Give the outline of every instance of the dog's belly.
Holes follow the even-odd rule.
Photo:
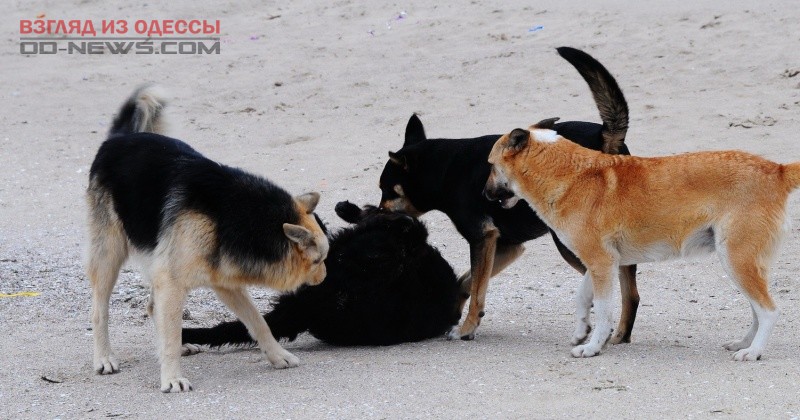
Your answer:
[[[650,262],[664,261],[673,259],[684,258],[690,258],[709,254],[715,252],[715,235],[713,229],[709,227],[704,227],[689,234],[678,244],[665,240],[652,242],[644,245],[627,242],[622,242],[617,245],[621,265],[629,265]]]

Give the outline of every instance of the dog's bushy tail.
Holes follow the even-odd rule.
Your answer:
[[[782,165],[784,172],[784,177],[786,184],[790,191],[800,187],[800,162],[796,162],[794,163]]]
[[[304,312],[310,310],[303,301],[303,295],[287,294],[278,298],[272,311],[263,316],[276,340],[286,339],[292,342],[299,334],[308,330],[308,322]],[[251,336],[242,322],[238,321],[223,322],[213,327],[207,328],[182,328],[182,342],[199,345],[207,345],[211,347],[218,347],[226,345],[239,346],[251,346],[257,343]]]
[[[223,322],[211,328],[183,328],[182,333],[182,342],[185,344],[207,345],[213,347],[219,347],[225,345],[254,345],[255,341],[250,335],[242,322],[238,321],[232,321],[228,322]]]
[[[578,49],[567,47],[558,47],[557,52],[565,59],[572,64],[588,84],[593,96],[603,122],[603,153],[618,153],[623,146],[629,123],[629,110],[622,91],[614,78],[602,64],[586,53]]]
[[[164,112],[167,104],[166,95],[159,86],[152,84],[147,84],[137,88],[122,106],[113,121],[108,136],[109,138],[138,132],[147,132],[159,134],[166,134],[167,126]]]

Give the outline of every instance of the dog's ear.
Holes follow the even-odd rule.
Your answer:
[[[311,231],[299,225],[284,223],[283,228],[285,234],[287,238],[301,246],[303,249],[308,248],[314,245],[314,236]]]
[[[406,127],[405,136],[404,147],[426,140],[426,137],[423,125],[421,121],[416,114],[413,114],[409,120]]]
[[[527,145],[529,141],[530,137],[530,131],[519,128],[515,129],[508,135],[507,148],[511,153],[516,153],[524,149]]]
[[[342,219],[348,223],[355,224],[359,222],[362,218],[362,210],[356,205],[348,201],[343,201],[336,204],[335,209],[336,214]]]
[[[400,155],[399,153],[391,152],[391,150],[388,154],[391,162],[396,165],[407,171],[408,169],[408,163],[407,159],[405,155]]]
[[[553,130],[554,128],[555,123],[561,118],[557,117],[552,117],[554,118],[550,118],[542,120],[536,123],[529,127],[529,129],[548,129]]]
[[[327,236],[329,232],[326,226],[322,220],[318,215],[317,213],[313,213],[314,218],[324,234]]]
[[[295,200],[301,204],[305,209],[307,214],[312,214],[320,199],[320,194],[316,192],[311,192],[295,197]]]

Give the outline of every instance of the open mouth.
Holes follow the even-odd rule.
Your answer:
[[[513,207],[518,203],[519,199],[517,196],[512,196],[510,197],[503,198],[499,200],[498,201],[503,209],[509,209]]]

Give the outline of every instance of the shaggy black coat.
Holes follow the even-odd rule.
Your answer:
[[[328,276],[320,285],[303,287],[295,292],[279,296],[274,303],[273,309],[264,316],[275,338],[293,340],[304,331],[329,344],[342,346],[361,345],[388,345],[421,340],[444,335],[460,318],[458,303],[459,288],[454,271],[437,249],[427,243],[428,231],[422,222],[403,214],[386,212],[370,206],[361,209],[347,201],[336,205],[337,214],[352,225],[329,235],[330,249],[326,263]],[[255,344],[242,322],[224,322],[212,328],[183,328],[183,342],[210,346]]]

